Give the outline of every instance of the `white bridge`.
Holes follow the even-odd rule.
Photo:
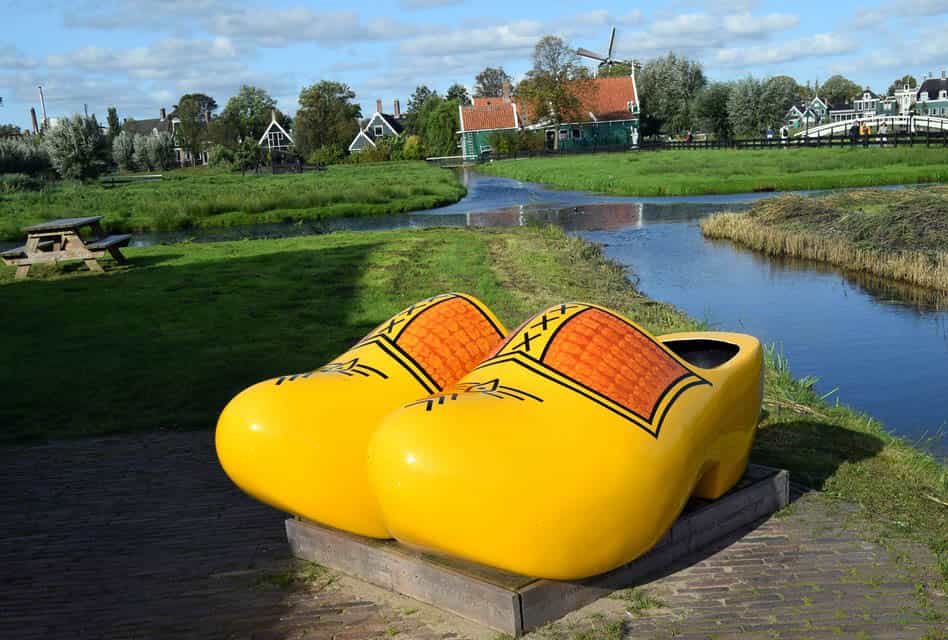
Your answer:
[[[859,117],[820,125],[798,132],[795,137],[846,136],[854,123],[865,123],[871,127],[873,134],[878,134],[880,125],[885,121],[889,133],[912,133],[928,131],[948,132],[948,117],[913,115],[878,115],[870,117]]]

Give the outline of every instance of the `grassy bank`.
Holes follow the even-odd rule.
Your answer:
[[[701,223],[704,236],[731,240],[771,255],[798,257],[823,261],[846,269],[868,273],[942,291],[948,291],[948,187],[938,186],[894,191],[880,190],[850,191],[814,198],[789,195],[755,203],[748,213],[726,213],[713,216]]]
[[[658,333],[696,328],[696,323],[668,305],[649,300],[632,287],[623,268],[604,259],[598,248],[555,229],[526,228],[502,231],[438,230],[373,233],[341,233],[293,239],[165,246],[129,250],[131,265],[97,276],[74,271],[39,270],[41,278],[12,282],[12,269],[0,269],[0,318],[5,328],[0,345],[8,363],[0,375],[4,391],[0,409],[4,441],[157,429],[211,428],[222,405],[242,387],[268,376],[307,369],[330,359],[395,311],[423,297],[445,290],[466,290],[483,298],[510,328],[545,306],[572,299],[588,300],[618,309]],[[862,505],[882,530],[924,541],[940,554],[943,572],[948,576],[948,509],[931,498],[948,501],[948,475],[943,465],[887,433],[873,420],[844,407],[829,407],[804,383],[793,380],[780,358],[772,358],[767,372],[765,412],[753,454],[755,461],[790,468],[794,480]]]
[[[171,171],[161,182],[132,184],[109,188],[97,184],[85,185],[73,182],[57,183],[40,192],[0,193],[0,239],[21,239],[20,227],[50,219],[103,214],[105,227],[111,231],[171,230],[201,227],[216,227],[336,217],[398,213],[440,206],[458,201],[467,192],[453,173],[418,162],[392,162],[378,164],[334,165],[322,172],[301,174],[245,176],[206,169]]]
[[[546,184],[559,189],[582,190],[622,196],[651,196],[716,194],[767,191],[802,190],[948,181],[948,152],[943,148],[916,147],[893,149],[777,149],[756,151],[740,150],[703,150],[617,153],[499,161],[477,168],[484,173]]]

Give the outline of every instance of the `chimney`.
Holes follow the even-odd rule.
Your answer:
[[[376,104],[376,112],[381,113],[382,111],[382,101],[381,99],[377,99]]]
[[[401,116],[400,107],[400,103],[398,99],[395,99],[393,103],[393,110],[394,110],[393,114],[395,119],[399,119]]]
[[[205,124],[209,124],[210,122],[210,111],[205,111],[204,114],[204,118]]]
[[[39,128],[35,108],[30,107],[30,114],[32,123],[33,133],[36,134],[39,132]]]
[[[505,79],[502,83],[502,94],[503,102],[508,103],[511,101],[510,94],[511,87],[509,81]]]
[[[166,119],[166,109],[162,106],[159,111],[160,121],[165,121]]]
[[[276,111],[277,110],[273,109],[271,111],[271,122],[276,122],[277,118],[276,117]]]
[[[944,80],[946,79],[946,69],[942,69],[941,74],[941,79]]]

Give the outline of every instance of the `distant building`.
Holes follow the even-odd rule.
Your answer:
[[[817,95],[808,101],[803,101],[790,107],[785,117],[785,122],[789,128],[802,128],[808,126],[814,126],[821,123],[826,119],[830,109],[829,103],[824,99]]]
[[[376,148],[377,142],[387,138],[395,138],[400,137],[404,129],[399,100],[395,99],[393,105],[395,111],[391,114],[382,113],[382,101],[377,99],[375,112],[361,124],[360,129],[348,148],[350,152],[356,153],[368,148]]]
[[[574,121],[557,124],[549,120],[542,120],[532,117],[527,106],[517,97],[511,96],[509,84],[505,83],[502,95],[497,97],[475,98],[473,105],[460,107],[460,131],[462,156],[475,157],[491,150],[490,140],[495,134],[515,132],[520,130],[544,132],[545,145],[549,149],[580,149],[601,146],[631,146],[638,143],[639,129],[639,109],[634,76],[592,79],[589,85],[577,83],[577,97],[581,104],[579,115]]]
[[[282,151],[286,151],[294,142],[292,135],[277,122],[276,110],[271,110],[271,122],[258,141],[258,146],[266,149],[271,152],[275,150]]]
[[[169,133],[176,140],[174,149],[176,161],[179,165],[192,164],[192,155],[177,144],[176,129],[181,122],[178,117],[167,118],[166,110],[163,106],[159,111],[159,118],[139,120],[128,119],[123,124],[123,129],[131,134],[150,135],[156,136],[161,133]],[[202,151],[196,158],[195,164],[208,165],[208,151]]]
[[[917,106],[918,113],[926,115],[941,116],[948,116],[948,78],[946,78],[946,71],[942,70],[940,78],[931,77],[923,81],[916,94]]]

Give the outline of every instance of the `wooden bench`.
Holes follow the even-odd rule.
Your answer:
[[[131,236],[127,234],[113,235],[106,235],[99,222],[101,216],[96,217],[74,218],[50,221],[22,229],[28,234],[26,244],[0,253],[0,258],[5,264],[17,266],[16,275],[17,280],[26,277],[32,264],[43,263],[52,263],[70,260],[82,260],[90,270],[100,272],[104,271],[97,261],[108,252],[117,262],[123,264],[127,261],[119,249],[130,244]],[[99,238],[87,242],[80,236],[79,232],[82,227],[91,227],[93,234]]]

